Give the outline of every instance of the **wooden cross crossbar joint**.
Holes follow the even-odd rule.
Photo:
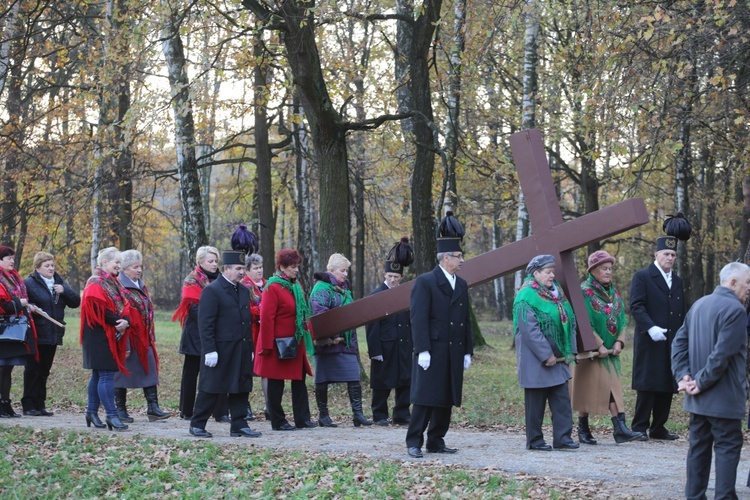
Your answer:
[[[537,254],[552,254],[556,262],[556,277],[570,300],[577,318],[579,351],[597,350],[597,342],[590,325],[572,252],[577,249],[644,224],[649,221],[643,198],[629,199],[570,221],[563,220],[540,132],[536,128],[511,135],[510,144],[533,230],[532,235],[465,261],[459,273],[470,287],[481,284],[524,267]],[[325,338],[408,309],[412,281],[391,289],[364,298],[347,305],[311,317],[311,325],[315,338]]]

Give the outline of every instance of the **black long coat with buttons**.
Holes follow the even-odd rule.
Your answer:
[[[383,361],[371,360],[371,388],[375,390],[386,390],[403,387],[409,387],[411,382],[412,362],[413,353],[409,310],[399,313],[390,315],[366,325],[366,333],[369,357],[383,356]],[[381,283],[370,295],[390,289],[385,283]]]
[[[247,393],[251,391],[253,367],[252,356],[254,349],[251,330],[250,295],[248,289],[240,284],[237,293],[226,278],[219,276],[216,280],[206,287],[201,294],[198,313],[198,325],[201,343],[201,365],[199,384],[199,390],[208,393]],[[214,367],[204,366],[205,354],[218,352],[218,364]]]
[[[685,304],[682,280],[673,271],[671,289],[659,270],[653,262],[650,266],[635,273],[631,282],[630,293],[631,313],[635,321],[634,344],[634,355],[632,379],[633,390],[673,393],[678,392],[671,368],[671,345],[677,332],[683,323],[685,315]],[[657,342],[652,340],[648,331],[653,325],[668,329],[666,334],[667,340]]]
[[[410,397],[411,403],[426,406],[443,407],[460,406],[462,401],[463,369],[464,355],[473,353],[473,341],[470,317],[470,307],[467,282],[460,277],[456,277],[456,286],[454,291],[440,266],[436,266],[433,271],[420,275],[415,281],[410,298],[410,311],[412,335],[414,346]],[[418,352],[430,351],[431,363],[427,370],[422,369],[417,362]]]

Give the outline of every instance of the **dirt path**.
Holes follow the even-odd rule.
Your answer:
[[[545,477],[553,482],[590,481],[586,486],[587,490],[603,488],[602,495],[611,497],[659,498],[683,498],[687,444],[686,435],[674,442],[652,441],[616,445],[610,435],[598,435],[599,445],[583,446],[577,451],[534,452],[525,450],[525,437],[520,434],[459,429],[451,429],[446,437],[447,446],[460,448],[456,455],[427,455],[421,460],[408,458],[404,442],[406,427],[386,427],[354,428],[349,421],[334,429],[320,428],[287,432],[273,431],[267,421],[251,422],[251,427],[264,433],[256,439],[229,438],[229,424],[217,423],[211,420],[206,429],[214,434],[213,442],[251,445],[282,449],[293,449],[320,452],[361,454],[370,458],[415,462],[454,464],[477,468],[491,468],[512,474]],[[162,422],[149,423],[144,414],[135,414],[136,420],[127,431],[116,435],[126,438],[139,435],[173,439],[196,439],[188,435],[188,422],[174,417]],[[27,417],[15,419],[0,419],[0,425],[31,426],[38,429],[63,428],[85,432],[109,432],[105,430],[86,429],[83,414],[56,413],[54,417]],[[750,466],[750,451],[745,445],[738,470],[737,489],[740,498],[750,499],[750,489],[745,486]],[[708,496],[713,497],[713,471]]]

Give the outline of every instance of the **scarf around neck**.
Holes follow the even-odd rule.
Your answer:
[[[201,293],[205,287],[218,278],[220,272],[211,273],[207,271],[199,265],[188,274],[183,283],[182,294],[180,305],[173,315],[172,321],[179,321],[180,325],[184,327],[185,321],[187,320],[191,306],[199,303]]]
[[[587,280],[580,284],[586,305],[592,329],[602,339],[604,347],[611,349],[625,325],[627,320],[623,301],[613,282],[607,289],[593,277],[590,273]],[[618,375],[620,374],[620,357],[610,355],[603,358],[596,358],[609,372],[611,363]]]
[[[353,302],[352,294],[347,285],[347,281],[341,284],[335,284],[326,280],[326,275],[330,280],[338,282],[330,273],[325,273],[315,284],[311,293],[311,300],[314,296],[319,303],[327,305],[330,308],[343,306]],[[350,348],[351,339],[355,330],[347,330],[344,335],[346,347]],[[319,295],[325,295],[322,301],[318,299]]]
[[[526,322],[528,311],[532,311],[543,334],[549,341],[554,342],[568,363],[573,362],[572,345],[572,333],[574,329],[575,317],[571,305],[556,280],[554,284],[558,292],[558,297],[554,296],[549,289],[539,284],[531,274],[527,276],[514,301],[513,312],[514,332],[516,332],[519,320]]]
[[[301,286],[296,280],[292,282],[282,271],[276,271],[268,280],[265,287],[266,291],[271,284],[276,283],[292,293],[295,301],[296,315],[295,326],[296,324],[295,338],[299,341],[304,340],[306,349],[308,353],[313,352],[314,348],[312,338],[306,327],[307,320],[311,314],[311,311]]]
[[[14,269],[10,271],[0,268],[0,283],[8,292],[13,298],[22,299],[28,299],[28,295],[25,284],[18,271]]]

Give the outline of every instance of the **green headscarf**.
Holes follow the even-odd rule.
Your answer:
[[[563,293],[559,284],[554,282],[560,295],[556,298],[547,287],[540,285],[530,273],[525,279],[521,288],[516,295],[514,302],[513,311],[514,332],[516,333],[519,319],[526,322],[528,311],[532,311],[544,336],[555,343],[568,364],[574,360],[572,352],[572,333],[575,327],[575,317],[571,305]]]
[[[278,284],[290,291],[294,296],[296,311],[296,326],[295,337],[298,342],[304,340],[305,346],[308,353],[313,352],[314,348],[312,338],[306,326],[307,320],[311,315],[311,311],[308,303],[301,286],[298,282],[291,283],[281,271],[277,271],[267,280],[266,289],[273,283]]]
[[[612,282],[607,289],[593,277],[590,273],[587,280],[580,284],[586,305],[592,329],[602,340],[604,345],[608,350],[612,348],[617,338],[627,322],[625,311],[624,302]],[[620,374],[620,356],[608,356],[601,358],[597,358],[605,367],[610,372],[610,362],[619,376]]]

